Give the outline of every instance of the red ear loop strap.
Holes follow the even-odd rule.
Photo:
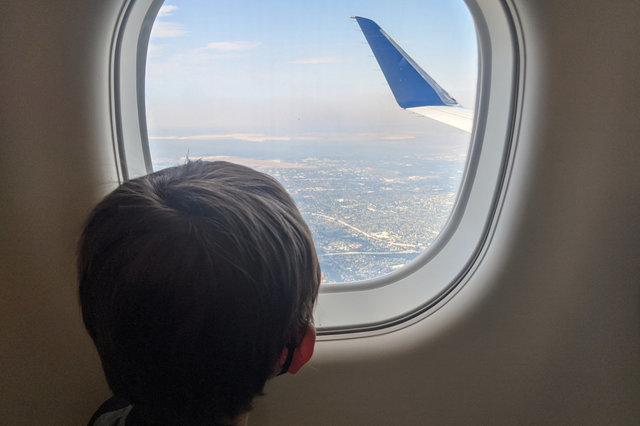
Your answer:
[[[289,344],[287,347],[287,356],[285,362],[282,366],[282,368],[278,376],[287,373],[291,364],[293,360],[294,353],[296,348],[294,344]]]

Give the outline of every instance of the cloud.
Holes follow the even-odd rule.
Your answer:
[[[414,139],[417,137],[414,135],[390,135],[388,136],[384,136],[380,138],[383,140],[387,140],[391,141],[396,140],[405,140]]]
[[[260,169],[315,169],[317,166],[301,163],[286,162],[279,159],[261,159],[241,157],[225,156],[203,156],[198,158],[207,161],[227,161],[242,164],[249,167]],[[197,158],[195,157],[190,157],[191,161]],[[187,160],[184,157],[182,161]]]
[[[341,62],[341,58],[334,56],[327,56],[325,57],[316,57],[300,59],[292,61],[291,63],[304,65],[319,64],[332,63]]]
[[[225,52],[236,51],[245,51],[254,49],[261,45],[261,42],[236,41],[231,42],[211,42],[206,45],[205,49],[209,50],[213,50]]]
[[[149,55],[155,55],[161,51],[163,50],[164,46],[160,45],[152,44],[150,43],[148,46],[147,51]]]
[[[171,14],[177,10],[178,10],[178,6],[172,5],[165,5],[167,6],[162,6],[159,11],[157,17],[163,17],[171,15]]]
[[[180,25],[175,23],[169,22],[156,21],[153,26],[151,33],[151,38],[170,38],[183,36],[187,34],[187,32],[184,27]]]
[[[233,140],[239,140],[251,142],[280,141],[303,140],[316,140],[316,138],[307,136],[303,137],[279,136],[272,136],[261,133],[231,133],[227,134],[207,134],[183,136],[150,136],[149,139],[154,140],[184,140],[203,141],[226,140],[232,139]]]
[[[262,133],[226,133],[222,134],[203,134],[189,135],[149,136],[150,140],[192,141],[206,141],[235,140],[258,143],[266,142],[291,141],[315,141],[338,142],[361,142],[382,141],[391,143],[417,139],[416,135],[383,134],[379,133],[327,133],[312,135],[270,135]]]
[[[351,141],[355,142],[364,141],[402,141],[413,140],[417,138],[418,136],[414,134],[404,134],[388,133],[386,134],[382,131],[378,132],[372,133],[352,133],[340,135],[339,138],[346,141]]]

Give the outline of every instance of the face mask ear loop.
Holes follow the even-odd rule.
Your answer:
[[[288,372],[289,368],[290,367],[293,360],[294,353],[296,348],[295,345],[289,344],[287,347],[287,356],[285,362],[282,366],[282,368],[278,376],[282,375]]]

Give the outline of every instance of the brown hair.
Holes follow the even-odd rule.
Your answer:
[[[84,323],[99,352],[107,380],[114,394],[131,402],[140,414],[169,423],[197,423],[231,418],[251,408],[251,400],[261,392],[267,379],[272,376],[284,347],[297,344],[298,332],[310,323],[320,280],[320,271],[311,235],[292,199],[274,178],[246,167],[226,162],[194,161],[126,182],[106,197],[90,215],[79,244],[79,290]]]

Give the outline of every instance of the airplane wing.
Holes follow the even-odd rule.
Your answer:
[[[387,34],[373,21],[366,18],[355,16],[355,18],[376,58],[399,106],[403,108],[470,133],[473,125],[473,111],[463,107],[440,86]]]

